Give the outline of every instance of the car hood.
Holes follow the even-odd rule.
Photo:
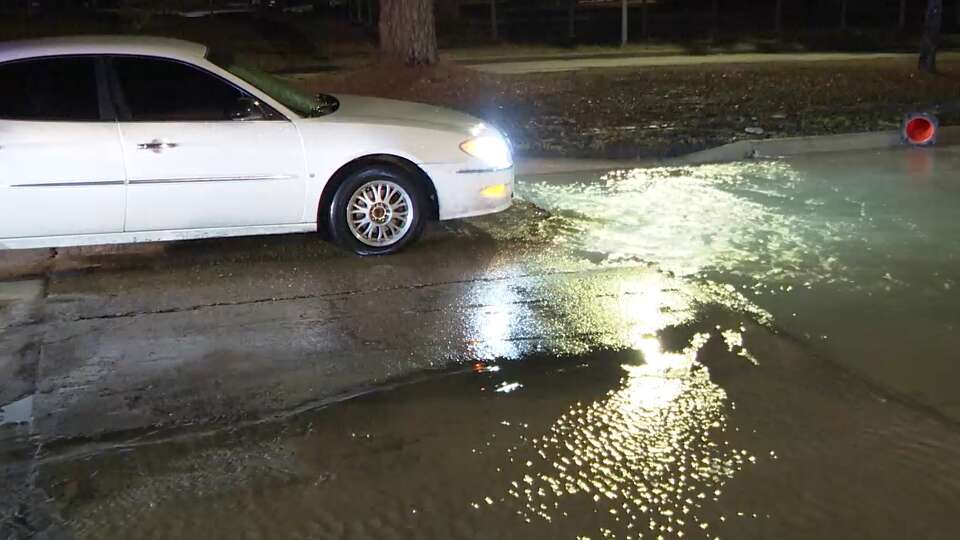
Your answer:
[[[339,109],[327,118],[336,121],[345,122],[350,121],[419,127],[428,126],[468,134],[482,121],[467,114],[440,107],[412,102],[350,95],[337,94],[333,96],[340,101]]]

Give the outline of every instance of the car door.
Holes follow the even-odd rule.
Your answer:
[[[300,136],[294,124],[275,111],[263,108],[255,98],[226,80],[198,66],[164,58],[132,56],[115,56],[110,58],[111,84],[117,108],[128,179],[125,231],[194,229],[292,224],[304,222],[305,164]]]
[[[98,69],[98,59],[89,55],[27,59],[0,64],[0,238],[48,237],[121,232],[123,228],[125,176],[118,131],[105,93],[103,72]]]

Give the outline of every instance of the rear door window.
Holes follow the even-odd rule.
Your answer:
[[[91,57],[59,57],[25,60],[0,64],[0,119],[17,120],[65,121],[97,121],[101,120],[95,63],[95,59]]]

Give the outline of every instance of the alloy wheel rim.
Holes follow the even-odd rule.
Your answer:
[[[363,184],[350,197],[347,208],[347,222],[352,235],[363,244],[374,247],[383,247],[393,245],[402,239],[410,228],[413,208],[410,196],[403,187],[394,182],[386,180],[375,180]]]

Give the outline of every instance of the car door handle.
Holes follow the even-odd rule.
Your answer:
[[[159,153],[166,149],[170,149],[179,146],[177,143],[162,141],[155,139],[147,143],[141,143],[137,145],[137,148],[141,150],[147,150],[151,151],[155,153]]]

